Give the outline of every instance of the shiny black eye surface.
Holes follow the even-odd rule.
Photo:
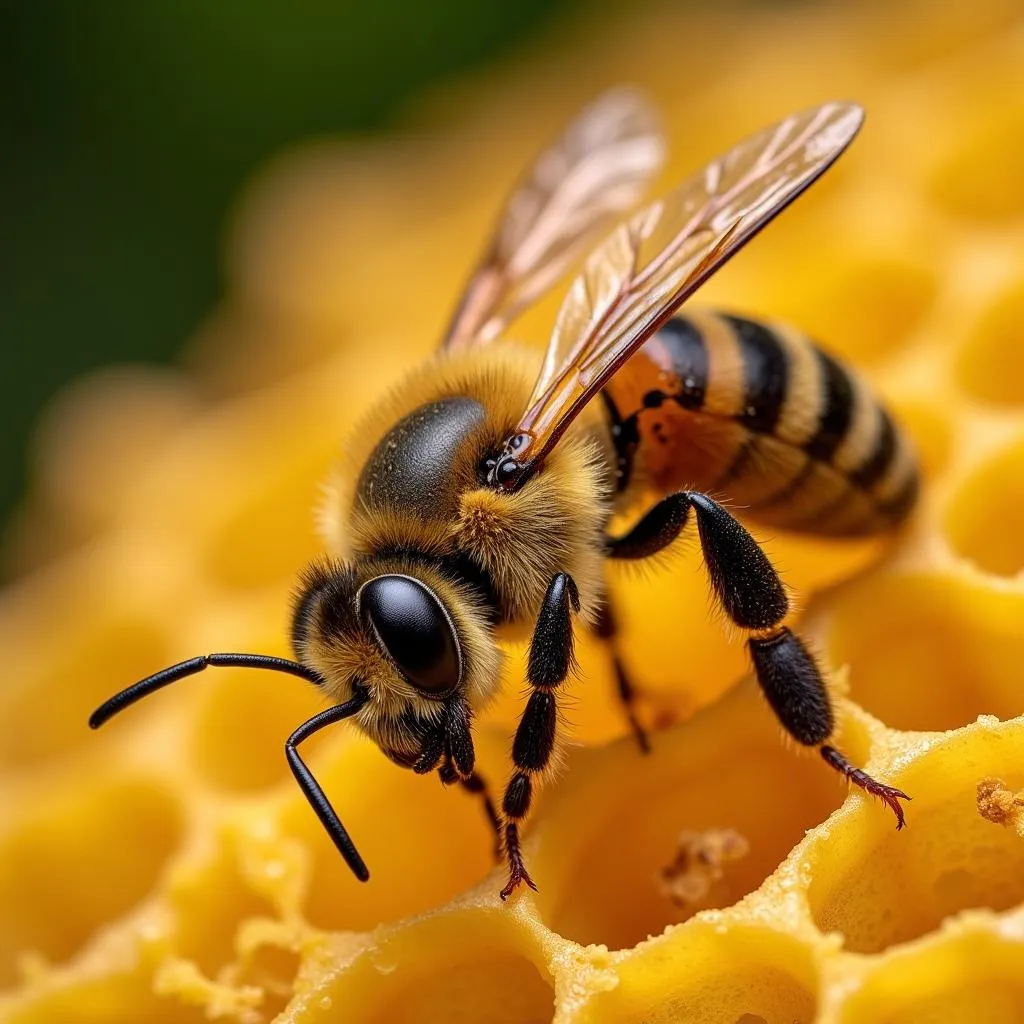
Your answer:
[[[420,581],[401,575],[384,575],[371,580],[362,587],[359,594],[360,609],[368,618],[381,644],[407,680],[414,686],[429,693],[443,693],[457,687],[461,674],[461,658],[457,639],[449,616],[436,595]]]

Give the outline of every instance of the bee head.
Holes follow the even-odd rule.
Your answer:
[[[369,699],[353,721],[397,764],[431,771],[440,761],[459,760],[449,747],[469,744],[469,716],[497,684],[499,654],[487,626],[487,614],[471,591],[428,566],[403,559],[366,559],[349,566],[338,563],[317,563],[303,574],[293,616],[292,637],[297,658],[324,678],[329,695],[340,703],[363,691]]]

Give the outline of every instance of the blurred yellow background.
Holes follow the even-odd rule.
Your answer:
[[[7,539],[7,562],[20,577],[0,597],[0,641],[6,657],[0,717],[0,1011],[11,1021],[261,1020],[324,1021],[1016,1021],[1024,1018],[1024,823],[1011,794],[1023,787],[1024,542],[1016,525],[1024,492],[1024,15],[1009,0],[974,3],[650,5],[575,9],[488,66],[417,95],[379,138],[299,142],[260,165],[234,200],[225,242],[225,285],[173,368],[113,367],[76,383],[59,398],[38,431],[31,485]],[[503,908],[477,806],[391,765],[373,748],[341,731],[310,744],[312,761],[374,872],[364,887],[350,877],[287,774],[282,741],[321,701],[296,681],[226,670],[180,684],[91,735],[87,713],[114,690],[168,663],[212,649],[286,653],[287,603],[297,568],[321,550],[310,513],[346,430],[390,381],[431,352],[503,195],[531,156],[587,99],[621,80],[646,87],[664,112],[671,150],[665,186],[754,129],[823,99],[852,98],[868,109],[866,129],[840,164],[700,293],[701,302],[792,321],[868,373],[907,426],[920,450],[927,484],[919,512],[897,539],[832,545],[759,533],[797,594],[810,636],[832,667],[847,753],[914,796],[904,834],[860,793],[849,795],[819,761],[791,750],[747,679],[742,647],[711,615],[697,554],[689,547],[666,573],[616,579],[626,604],[630,667],[650,695],[644,714],[688,719],[656,736],[654,755],[644,760],[623,735],[602,653],[584,643],[568,709],[575,742],[562,778],[546,792],[527,842],[540,893]],[[676,907],[655,884],[682,830],[735,829],[750,849],[694,906]],[[522,702],[522,651],[511,652],[505,697],[480,732],[481,757],[490,777],[505,778],[511,729]],[[540,346],[557,309],[557,296],[527,314],[515,333]],[[1005,814],[976,801],[978,783],[1002,778]]]

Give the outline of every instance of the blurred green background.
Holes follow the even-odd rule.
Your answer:
[[[309,0],[291,7],[250,0],[0,0],[0,101],[4,151],[0,167],[0,222],[4,240],[0,291],[0,522],[6,520],[25,483],[25,450],[39,409],[63,382],[93,367],[119,360],[170,359],[218,295],[220,228],[238,186],[261,161],[291,141],[323,133],[366,132],[384,128],[405,99],[430,82],[488,60],[536,31],[571,0],[377,0],[372,5],[343,0]]]

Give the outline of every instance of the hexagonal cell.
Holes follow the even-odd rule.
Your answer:
[[[844,1004],[838,1018],[839,1024],[957,1024],[967,1021],[989,1024],[1015,1024],[1024,1019],[1024,944],[1007,934],[997,935],[976,926],[959,935],[942,937],[919,948],[896,954],[870,972]]]
[[[983,312],[960,350],[956,371],[956,378],[960,386],[982,400],[1001,405],[1018,405],[1024,402],[1024,347],[1021,343],[1022,325],[1024,321],[1024,281],[1002,293]]]
[[[955,550],[984,570],[1001,576],[1014,577],[1024,569],[1024,536],[1015,524],[1024,500],[1024,440],[1020,440],[981,463],[961,485],[950,501],[945,518],[946,533]]]
[[[976,806],[976,784],[988,775],[1004,778],[1013,789],[1024,783],[1019,751],[1024,735],[1024,722],[997,725],[977,724],[948,736],[899,771],[893,782],[914,798],[907,811],[908,828],[897,833],[865,798],[847,810],[826,836],[812,839],[807,862],[813,877],[807,894],[815,921],[822,932],[837,931],[844,936],[846,949],[862,953],[876,953],[934,930],[947,918],[971,907],[1002,911],[1024,901],[1024,843],[1011,831],[983,819]]]
[[[1019,186],[1024,174],[1024,106],[1017,102],[983,103],[971,106],[969,116],[960,117],[956,132],[949,134],[952,144],[934,171],[930,186],[931,196],[950,212],[958,216],[986,221],[999,221],[1018,216],[1024,211],[1024,190]]]
[[[316,1024],[342,1019],[353,1024],[432,1024],[439,1021],[498,1024],[543,1024],[553,1019],[556,995],[540,949],[514,913],[504,908],[499,912],[454,908],[373,936],[372,944],[341,967],[330,980],[301,995],[290,1008],[291,1019]]]
[[[36,951],[55,963],[68,959],[98,928],[134,907],[152,890],[179,841],[183,825],[177,798],[163,785],[152,780],[92,780],[74,795],[48,798],[43,807],[35,807],[0,840],[0,980],[9,981],[15,977],[15,959],[21,952]]]
[[[627,948],[704,908],[729,906],[760,885],[810,827],[824,820],[844,799],[837,777],[816,757],[802,756],[781,742],[779,726],[750,680],[686,724],[653,735],[653,753],[642,756],[630,738],[598,750],[574,750],[569,758],[569,771],[541,806],[528,849],[528,866],[540,889],[535,899],[544,922],[554,931],[582,944],[599,943],[614,949]],[[698,898],[676,899],[671,882],[684,847],[691,842],[716,844],[722,835],[738,838],[745,853],[725,858],[719,877],[709,877]],[[864,752],[850,728],[845,745],[851,757],[860,758]]]
[[[573,742],[588,745],[604,743],[630,733],[630,727],[621,702],[607,645],[589,632],[578,631],[574,651],[576,670],[559,690],[559,705],[563,723]],[[477,718],[477,732],[483,736],[500,731],[500,738],[495,740],[499,761],[497,778],[505,778],[511,769],[511,741],[530,695],[524,692],[527,669],[528,643],[505,643],[505,660],[495,698]],[[680,693],[678,702],[685,711],[691,704],[693,695]],[[648,721],[649,707],[640,708],[640,715]],[[635,648],[630,633],[630,651]]]
[[[1024,600],[1020,595],[992,589],[981,583],[944,575],[893,575],[873,574],[839,589],[830,599],[826,651],[833,667],[850,666],[851,698],[893,728],[912,730],[944,730],[962,726],[987,713],[1008,720],[1024,711],[1018,667],[1024,658],[1024,632],[1021,628]],[[910,680],[927,680],[927,686],[909,685]]]
[[[715,617],[702,558],[695,534],[687,533],[667,556],[663,567],[641,573],[631,566],[614,566],[610,574],[617,618],[621,629],[625,659],[632,678],[639,690],[678,693],[693,709],[718,696],[744,672],[743,648],[733,643]],[[575,691],[585,700],[589,679]]]
[[[818,974],[810,948],[789,936],[772,930],[733,922],[718,927],[696,920],[627,955],[616,965],[619,985],[588,1000],[577,1018],[578,1024],[676,1024],[683,1021],[699,1021],[703,1024],[812,1024],[817,1018]]]
[[[624,659],[639,692],[671,696],[687,713],[710,703],[730,688],[750,668],[747,654],[735,631],[716,607],[695,529],[692,524],[661,564],[652,568],[623,565],[609,567],[611,589],[621,629]],[[825,539],[778,533],[762,524],[751,523],[750,528],[800,602],[813,592],[850,578],[878,559],[887,544],[875,538],[838,543]],[[605,689],[601,679],[593,680],[589,672],[582,672],[573,692],[581,703],[592,699],[592,689]],[[585,668],[600,670],[600,653]]]
[[[366,930],[440,905],[480,879],[493,867],[493,837],[477,800],[457,787],[445,789],[435,776],[420,777],[389,762],[372,743],[354,736],[331,754],[310,759],[311,768],[332,801],[370,871],[370,881],[364,884],[355,879],[298,789],[283,808],[281,832],[297,837],[312,855],[312,870],[302,914],[315,926],[328,930]]]

